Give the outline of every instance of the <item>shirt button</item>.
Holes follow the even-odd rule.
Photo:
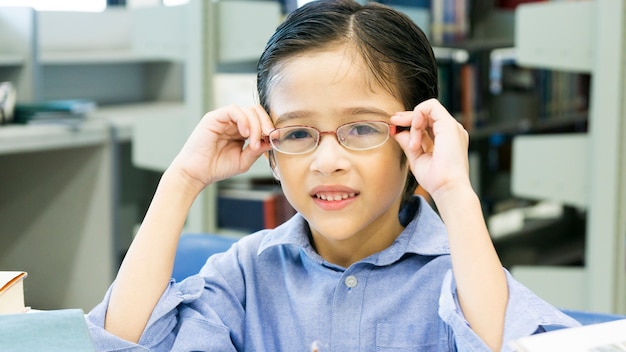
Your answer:
[[[356,277],[352,275],[346,277],[344,281],[345,285],[349,288],[352,288],[356,286],[358,282]]]

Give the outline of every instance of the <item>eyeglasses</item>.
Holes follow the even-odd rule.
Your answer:
[[[358,121],[341,125],[334,131],[321,131],[313,127],[300,125],[277,128],[264,137],[266,142],[269,142],[276,151],[286,154],[302,154],[307,153],[315,149],[319,144],[321,136],[327,134],[334,134],[340,144],[345,147],[352,150],[367,150],[376,148],[384,144],[390,136],[410,128],[390,124],[384,121]]]

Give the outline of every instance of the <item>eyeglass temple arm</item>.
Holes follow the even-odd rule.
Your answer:
[[[404,131],[410,131],[411,127],[409,126],[390,125],[390,134],[393,135],[400,133]]]

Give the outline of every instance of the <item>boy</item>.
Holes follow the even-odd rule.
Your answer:
[[[162,178],[150,207],[106,299],[88,315],[94,340],[101,350],[246,351],[480,351],[505,349],[508,340],[542,331],[544,325],[577,325],[570,319],[517,283],[502,267],[490,239],[476,194],[469,183],[467,154],[468,134],[437,100],[437,70],[432,50],[424,34],[405,16],[383,5],[323,0],[312,2],[293,12],[270,39],[258,63],[258,88],[260,105],[248,107],[230,106],[206,113]],[[170,280],[175,250],[190,205],[205,186],[245,171],[265,152],[286,197],[299,213],[280,227],[246,236],[225,253],[211,257],[200,273],[177,284]],[[431,195],[440,214],[436,214],[422,198],[413,196],[417,181]]]

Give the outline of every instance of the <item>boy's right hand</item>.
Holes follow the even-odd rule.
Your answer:
[[[259,104],[249,107],[241,107],[232,105],[220,108],[205,114],[197,125],[168,169],[168,172],[178,174],[195,187],[199,191],[209,184],[247,171],[256,160],[265,152],[271,150],[270,144],[262,141],[262,136],[269,133],[274,127],[270,117]],[[250,143],[245,145],[246,140]]]

